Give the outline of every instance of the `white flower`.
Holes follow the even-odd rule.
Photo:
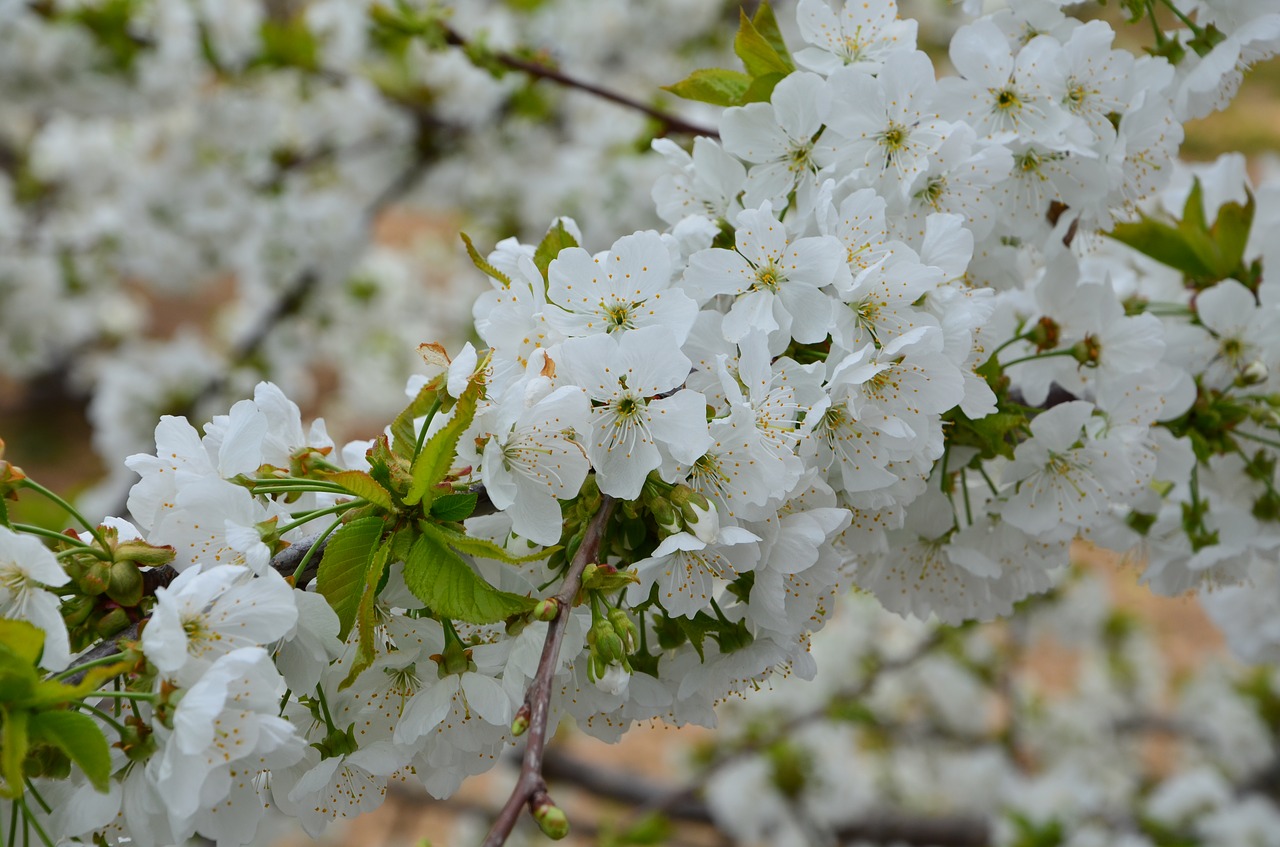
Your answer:
[[[591,413],[591,436],[587,450],[603,492],[626,500],[638,496],[646,476],[664,463],[664,457],[689,465],[709,447],[704,395],[684,388],[667,397],[652,399],[680,387],[689,374],[690,360],[681,353],[671,334],[662,327],[648,327],[623,334],[617,339],[605,334],[566,341],[562,348],[562,366],[568,383],[581,386],[597,405]]]
[[[741,573],[751,570],[759,557],[758,536],[740,527],[720,527],[719,534],[713,545],[687,532],[676,533],[663,540],[649,557],[635,563],[634,572],[640,581],[627,589],[628,603],[638,604],[649,597],[651,587],[656,584],[659,604],[672,616],[692,617],[709,606],[718,579],[731,580]]]
[[[43,630],[45,634],[44,650],[40,660],[41,665],[50,670],[62,670],[70,660],[69,639],[65,623],[59,610],[60,597],[45,588],[57,588],[68,583],[71,579],[51,552],[38,538],[17,533],[0,525],[0,618],[24,620]]]
[[[291,631],[299,618],[293,590],[275,570],[266,569],[259,577],[246,568],[214,567],[206,570],[196,567],[185,571],[167,587],[156,590],[157,605],[142,635],[143,653],[162,673],[184,685],[192,684],[219,657],[242,648],[270,645]]]
[[[511,514],[513,531],[538,544],[551,545],[560,540],[561,514],[557,499],[575,496],[590,468],[583,444],[591,430],[589,401],[584,390],[576,386],[563,386],[526,407],[523,396],[504,401],[499,410],[495,430],[485,447],[482,474],[488,496],[497,508]]]
[[[896,0],[873,0],[866,2],[847,0],[838,12],[832,9],[826,0],[801,0],[797,8],[797,18],[802,38],[811,45],[796,52],[795,59],[802,66],[823,74],[830,74],[842,67],[849,66],[876,72],[887,57],[898,51],[909,51],[915,49],[917,26],[916,20],[899,20]]]

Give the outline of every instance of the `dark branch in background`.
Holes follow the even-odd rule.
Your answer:
[[[556,617],[549,623],[543,650],[535,676],[527,691],[522,709],[528,711],[528,739],[516,785],[485,838],[482,847],[502,847],[518,820],[521,808],[527,804],[531,813],[551,803],[543,773],[543,763],[551,698],[561,645],[569,617],[581,585],[582,575],[587,565],[595,562],[608,520],[613,510],[614,499],[604,494],[598,512],[592,517],[580,545],[567,570],[561,590],[554,597],[558,607]]]
[[[662,134],[677,133],[696,135],[718,138],[720,134],[714,129],[700,126],[628,96],[567,75],[548,65],[522,58],[513,54],[499,51],[489,54],[491,58],[504,67],[524,73],[536,78],[548,80],[568,88],[577,89],[644,114],[658,121],[662,126]],[[445,24],[443,28],[445,43],[465,49],[472,47],[472,42]]]

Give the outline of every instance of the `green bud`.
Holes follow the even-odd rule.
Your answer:
[[[637,648],[638,631],[635,625],[625,611],[615,608],[608,613],[608,621],[623,643],[624,649],[627,654],[634,653]]]
[[[621,662],[625,657],[627,652],[621,638],[607,619],[601,619],[594,623],[586,638],[593,656],[599,656],[606,665],[615,662]]]
[[[62,611],[64,619],[69,627],[74,628],[85,622],[93,612],[96,606],[96,602],[92,597],[84,596],[75,596],[64,602]]]
[[[570,826],[566,813],[544,795],[533,809],[533,816],[539,827],[546,836],[554,840],[564,839],[569,833]]]
[[[173,546],[157,546],[138,539],[124,542],[115,547],[115,557],[117,561],[126,559],[132,561],[141,566],[156,567],[170,563],[174,559],[175,553]]]
[[[136,564],[128,559],[115,562],[111,567],[109,584],[106,593],[109,598],[122,606],[131,607],[138,605],[142,600],[144,583],[143,577]]]
[[[130,621],[127,611],[123,608],[115,607],[100,617],[95,623],[93,628],[96,634],[103,638],[108,638],[122,631],[130,625]]]
[[[83,593],[91,595],[99,595],[107,591],[110,584],[111,568],[111,563],[99,560],[91,564],[86,570],[79,582],[79,586]]]
[[[673,489],[671,498],[680,510],[682,520],[686,529],[702,541],[709,544],[714,542],[719,533],[719,521],[717,509],[705,496],[682,484]]]
[[[524,704],[518,710],[511,724],[511,730],[513,737],[519,737],[527,731],[530,725],[530,710],[528,705]]]
[[[668,500],[655,498],[650,503],[651,512],[660,531],[665,535],[670,535],[683,531],[683,526],[672,503]]]
[[[559,612],[559,604],[557,598],[551,597],[542,600],[533,608],[533,617],[537,620],[545,622],[551,622],[556,618]]]
[[[46,744],[39,744],[32,747],[23,763],[23,771],[26,776],[32,778],[65,779],[70,776],[71,764],[70,759],[57,748]]]

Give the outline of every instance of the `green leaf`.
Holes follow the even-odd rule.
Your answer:
[[[1109,234],[1113,238],[1152,258],[1197,280],[1209,278],[1211,272],[1194,247],[1189,244],[1182,231],[1175,227],[1142,214],[1137,222],[1117,224]]]
[[[537,603],[537,599],[498,590],[484,580],[455,552],[431,533],[424,533],[414,544],[405,563],[404,578],[411,592],[439,617],[477,624],[491,624],[528,611]]]
[[[23,793],[23,764],[29,748],[28,726],[30,714],[27,710],[0,708],[0,774],[4,779],[4,785],[0,785],[0,797],[16,798]]]
[[[774,87],[788,75],[781,73],[771,73],[754,78],[746,92],[742,95],[741,104],[756,102],[770,102]]]
[[[473,376],[455,405],[452,418],[428,440],[414,461],[411,471],[411,483],[403,501],[409,506],[419,502],[429,506],[436,496],[435,486],[444,480],[454,462],[460,438],[473,421],[477,405],[484,388],[483,378],[478,374]]]
[[[326,599],[337,614],[340,622],[340,637],[345,639],[353,624],[362,595],[367,582],[374,550],[382,536],[384,521],[382,517],[369,516],[352,521],[339,529],[326,546],[317,574],[317,589]]]
[[[446,494],[433,501],[430,511],[432,517],[443,522],[459,522],[464,520],[472,514],[478,501],[478,496],[473,493]]]
[[[111,771],[110,750],[108,742],[98,724],[88,715],[64,710],[35,712],[30,719],[30,731],[32,740],[44,742],[58,748],[83,771],[97,791],[107,793]]]
[[[24,620],[4,619],[0,618],[0,653],[9,652],[17,663],[34,667],[38,662],[43,650],[45,635],[43,630]]]
[[[752,82],[751,77],[744,73],[725,69],[700,69],[693,72],[686,79],[662,88],[681,98],[726,107],[739,105]]]
[[[1223,278],[1248,276],[1244,271],[1244,254],[1256,210],[1256,202],[1252,192],[1247,192],[1247,203],[1243,206],[1234,202],[1224,204],[1219,210],[1217,218],[1211,232],[1219,247],[1220,263],[1216,269],[1223,272]]]
[[[771,5],[767,2],[761,2],[752,18],[752,23],[759,34],[788,66],[789,70],[796,70]]]
[[[389,492],[371,477],[368,473],[354,470],[350,470],[325,476],[326,479],[336,483],[355,495],[362,498],[379,507],[388,511],[394,511],[395,507]]]
[[[435,523],[424,521],[419,524],[420,529],[440,543],[445,544],[464,554],[496,560],[506,564],[520,564],[542,560],[558,550],[559,546],[545,548],[540,551],[520,557],[513,556],[503,548],[487,540],[472,537]]]
[[[742,61],[747,72],[753,78],[775,73],[787,74],[795,69],[789,57],[782,55],[758,29],[744,11],[740,10],[740,26],[734,41],[734,51]]]
[[[501,283],[505,287],[509,287],[511,283],[511,277],[499,270],[480,254],[474,245],[470,237],[465,233],[460,233],[468,254],[476,268],[480,270],[488,276]]]
[[[557,220],[554,226],[550,228],[536,249],[533,260],[545,280],[547,275],[549,265],[563,249],[579,246],[575,239],[564,227],[563,221]]]
[[[374,630],[377,617],[376,610],[376,599],[392,550],[392,540],[388,539],[384,544],[380,545],[370,561],[366,574],[364,587],[358,602],[355,625],[358,635],[356,655],[348,674],[339,686],[339,690],[349,687],[365,669],[371,665],[376,657],[376,642]]]

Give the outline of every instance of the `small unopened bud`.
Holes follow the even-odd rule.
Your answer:
[[[86,594],[99,595],[107,591],[110,584],[111,570],[111,563],[103,561],[96,561],[88,567],[79,581],[79,587]]]
[[[532,814],[539,827],[546,836],[554,840],[560,840],[567,836],[570,828],[568,818],[564,811],[553,803],[550,798],[543,795],[533,808]]]
[[[599,657],[606,664],[623,661],[627,653],[622,639],[608,620],[602,619],[594,623],[586,638],[592,654]]]
[[[608,620],[613,629],[621,639],[627,654],[634,653],[637,648],[638,630],[625,611],[615,608],[608,613]]]
[[[681,484],[672,492],[672,500],[680,509],[685,528],[706,544],[713,544],[719,533],[719,522],[717,508],[703,495]]]
[[[109,584],[106,592],[109,598],[122,606],[131,607],[137,605],[142,600],[144,583],[143,577],[134,561],[124,560],[115,562],[111,567],[110,572]]]
[[[94,632],[102,638],[107,638],[116,634],[128,627],[130,622],[127,612],[122,608],[116,607],[99,618],[94,625]]]
[[[533,617],[539,621],[550,622],[555,619],[559,611],[559,604],[556,598],[552,597],[541,600],[533,609]]]
[[[651,511],[659,529],[662,533],[668,535],[680,532],[682,528],[678,514],[670,502],[664,499],[654,499],[651,504]]]
[[[1256,385],[1266,381],[1269,376],[1268,368],[1265,363],[1260,360],[1254,360],[1247,365],[1242,371],[1240,375],[1240,381],[1245,385]]]
[[[525,704],[520,707],[512,721],[511,730],[513,737],[519,737],[527,731],[530,725],[530,710],[528,705]]]

